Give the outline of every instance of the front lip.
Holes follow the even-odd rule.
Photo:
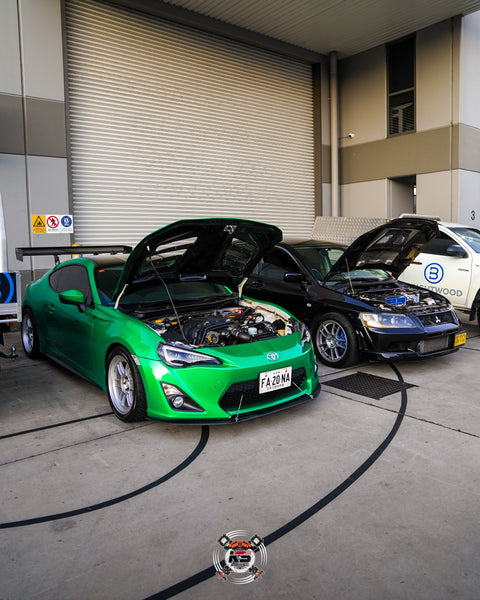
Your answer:
[[[320,393],[322,384],[318,383],[311,395],[305,394],[292,400],[273,406],[234,415],[227,418],[215,419],[200,416],[193,418],[180,419],[168,418],[168,422],[189,425],[232,425],[282,411],[308,402],[316,399]]]

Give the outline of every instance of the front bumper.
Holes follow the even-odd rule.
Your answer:
[[[418,359],[444,355],[457,351],[464,343],[458,344],[460,334],[464,333],[461,328],[455,328],[429,334],[424,332],[405,334],[386,332],[375,330],[363,332],[362,336],[364,344],[363,352],[368,357],[377,360],[399,360]]]
[[[232,414],[230,417],[214,419],[200,415],[200,417],[179,419],[169,417],[168,422],[189,425],[213,425],[234,424],[257,418],[263,416],[268,415],[301,405],[316,399],[320,393],[321,389],[320,382],[317,385],[311,394],[304,394],[294,399],[283,403],[245,412],[241,412],[237,415]]]
[[[184,368],[168,368],[160,361],[141,358],[139,368],[144,384],[147,400],[147,414],[148,418],[186,423],[190,422],[203,423],[238,422],[287,408],[308,401],[314,394],[318,387],[317,371],[313,348],[310,343],[301,348],[300,337],[285,336],[285,338],[263,341],[258,353],[252,353],[253,343],[229,347],[228,352],[223,354],[221,364],[191,366]],[[288,366],[292,367],[292,382],[289,387],[266,393],[259,393],[259,377],[261,373],[274,369],[281,369]],[[191,410],[175,409],[168,402],[162,390],[161,382],[177,387],[202,410],[196,411]],[[279,358],[274,363],[265,361],[265,356],[269,353],[275,353]]]

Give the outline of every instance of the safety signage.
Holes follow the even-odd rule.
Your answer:
[[[73,233],[73,219],[72,215],[32,215],[32,225],[33,233]]]

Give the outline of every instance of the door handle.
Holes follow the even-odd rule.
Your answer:
[[[55,311],[56,310],[55,305],[51,304],[49,304],[47,308],[49,314],[53,314]]]
[[[411,265],[412,264],[417,265],[422,265],[423,263],[419,261],[412,261]]]

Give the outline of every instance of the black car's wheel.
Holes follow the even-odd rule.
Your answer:
[[[314,334],[314,344],[316,353],[321,362],[331,367],[346,367],[358,361],[360,355],[355,331],[352,325],[348,319],[340,313],[330,312],[317,317],[312,327]]]
[[[147,404],[145,392],[142,380],[139,372],[129,352],[123,348],[117,347],[109,355],[107,361],[107,385],[108,397],[112,408],[116,416],[123,421],[139,421],[146,418]]]
[[[22,343],[26,356],[32,359],[36,358],[40,355],[39,346],[39,339],[35,320],[32,312],[29,308],[25,308],[23,311],[21,330]]]

